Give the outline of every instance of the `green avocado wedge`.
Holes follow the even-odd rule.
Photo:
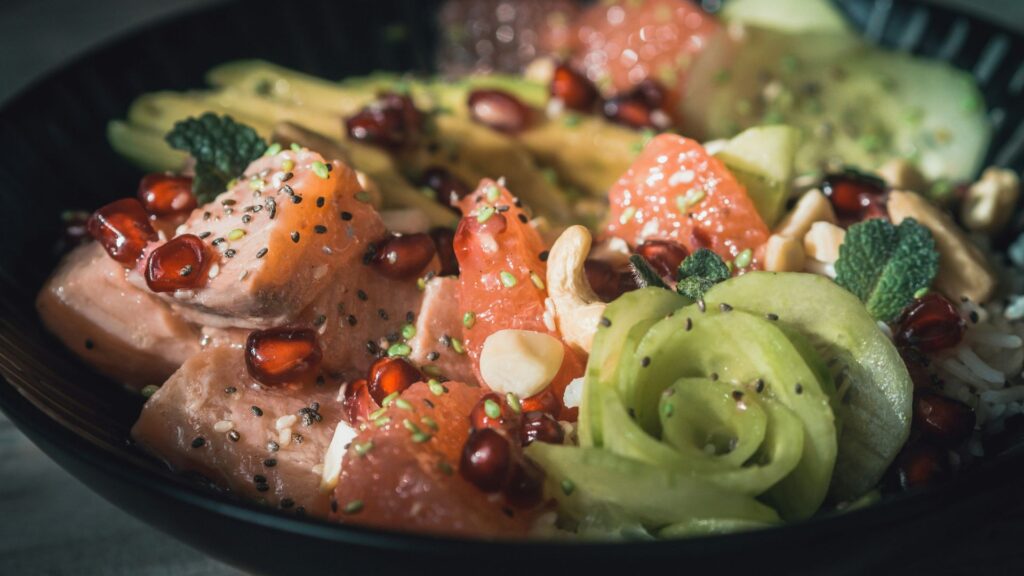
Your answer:
[[[801,334],[828,365],[837,389],[836,416],[842,423],[838,455],[830,490],[831,498],[837,501],[852,500],[873,489],[909,436],[913,385],[905,366],[893,344],[882,332],[858,299],[826,278],[812,274],[752,272],[720,284],[706,294],[707,305],[712,308],[724,304],[762,316],[773,314],[780,328]]]

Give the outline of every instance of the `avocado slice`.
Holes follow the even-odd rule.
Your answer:
[[[717,285],[706,296],[706,304],[711,308],[726,302],[737,309],[760,315],[772,314],[778,317],[777,324],[783,329],[802,334],[831,369],[837,389],[836,415],[842,423],[838,455],[829,495],[837,501],[849,501],[873,489],[909,436],[913,386],[905,366],[891,341],[884,335],[858,299],[826,278],[812,274],[752,272]]]
[[[837,11],[832,2],[825,0],[775,0],[768,2],[761,0],[731,0],[723,7],[721,18],[728,23],[740,23],[792,33],[818,32],[839,35],[852,36],[854,33],[841,14]]]
[[[748,128],[730,140],[715,154],[746,189],[756,208],[767,226],[772,227],[784,210],[799,144],[800,134],[797,129],[783,125]]]

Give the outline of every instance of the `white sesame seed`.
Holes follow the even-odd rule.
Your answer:
[[[282,447],[288,446],[290,444],[292,437],[292,428],[288,427],[290,428],[285,428],[279,431],[278,440],[279,445]]]
[[[219,264],[215,263],[210,267],[208,275],[210,279],[216,278],[219,274],[220,269]]]
[[[694,171],[690,170],[683,170],[676,172],[669,178],[668,183],[671,186],[676,186],[680,184],[687,184],[693,182],[695,175]]]
[[[292,426],[296,423],[298,419],[296,415],[290,414],[278,418],[275,423],[275,429],[279,431]]]
[[[233,422],[228,420],[222,420],[215,423],[214,430],[219,433],[225,433],[231,431],[234,427]]]

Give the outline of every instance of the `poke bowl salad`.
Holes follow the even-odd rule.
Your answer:
[[[762,529],[870,505],[942,483],[1008,448],[1024,429],[1024,240],[1017,240],[1018,174],[982,164],[992,131],[973,77],[946,64],[870,46],[826,0],[732,0],[714,14],[686,0],[479,2],[450,0],[439,10],[443,32],[435,76],[381,71],[336,82],[260,60],[231,61],[209,70],[205,89],[141,94],[108,128],[109,144],[144,173],[137,188],[90,212],[67,212],[66,254],[37,296],[38,313],[49,330],[95,370],[146,398],[130,441],[177,472],[200,476],[230,495],[287,514],[358,526],[472,538],[670,538]]]

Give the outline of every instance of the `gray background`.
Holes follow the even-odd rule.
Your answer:
[[[0,574],[21,574],[86,575],[90,574],[176,576],[227,575],[237,572],[137,521],[92,493],[48,459],[0,414]],[[216,0],[0,0],[0,102],[72,55],[141,24],[177,12],[212,3]],[[953,4],[1024,30],[1024,0],[946,0],[940,3]],[[955,561],[938,564],[953,572],[972,573],[979,567],[971,559],[983,557],[980,551]],[[1024,533],[1019,520],[993,529],[1019,546]],[[1004,559],[1019,567],[1024,555],[1017,551]]]

